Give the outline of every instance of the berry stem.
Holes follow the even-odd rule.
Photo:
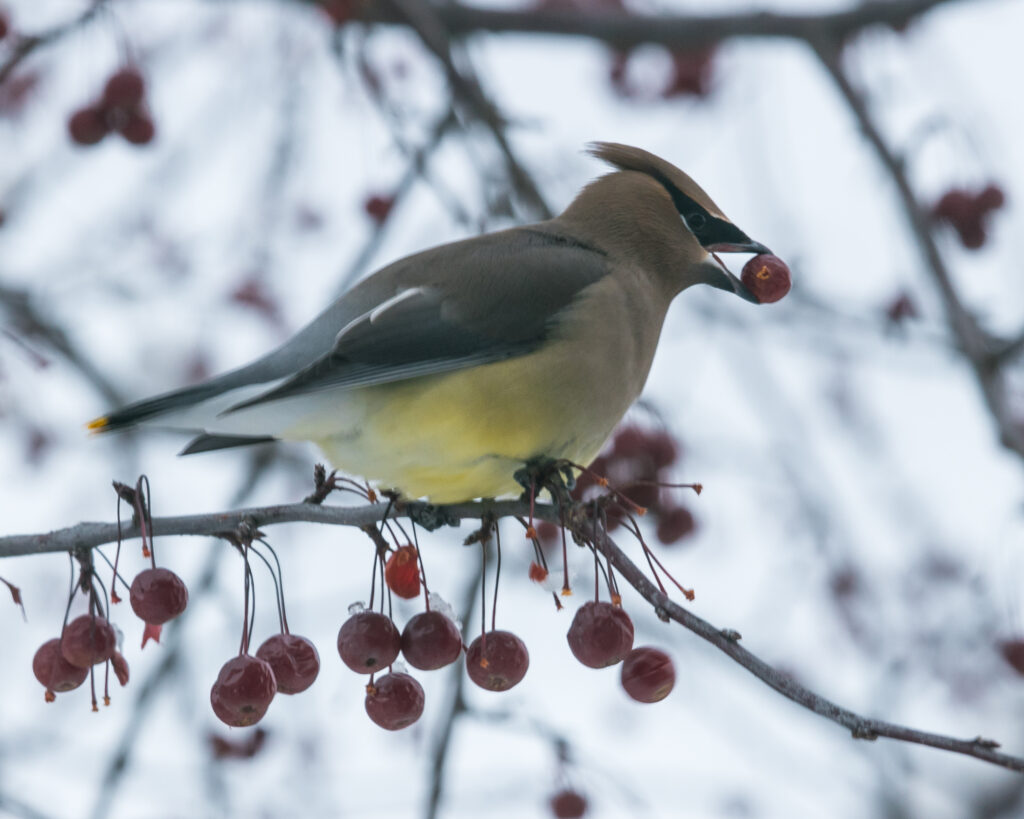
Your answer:
[[[257,555],[267,568],[273,582],[275,591],[275,601],[277,605],[279,618],[279,626],[282,633],[288,633],[287,622],[284,613],[283,592],[277,574],[267,558],[253,544],[251,548],[253,554]],[[276,555],[273,550],[265,540],[259,538],[258,542],[270,551],[274,556],[276,562]],[[277,566],[277,572],[280,573],[280,565],[278,561]]]
[[[495,631],[497,601],[500,582],[501,562],[500,524],[495,523],[495,537],[497,557],[495,583],[495,588],[492,597],[492,607],[491,630]]]

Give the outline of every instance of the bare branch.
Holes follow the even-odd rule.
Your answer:
[[[472,7],[455,2],[431,5],[432,12],[452,35],[461,36],[479,32],[516,32],[589,37],[622,49],[644,43],[658,44],[675,49],[691,49],[738,37],[810,39],[824,35],[837,39],[843,39],[868,26],[880,24],[898,26],[950,0],[874,0],[844,11],[825,14],[784,14],[760,12],[711,16],[685,15],[638,15],[622,11],[562,10],[504,10]],[[387,3],[371,3],[366,6],[362,19],[384,23],[404,22],[399,12]]]
[[[806,688],[739,645],[740,634],[727,629],[719,629],[679,605],[662,593],[604,532],[596,529],[583,508],[576,508],[568,517],[568,525],[580,539],[593,541],[621,575],[653,607],[660,618],[674,620],[719,649],[773,689],[807,709],[850,730],[854,738],[867,739],[886,737],[966,755],[1015,771],[1024,772],[1024,759],[995,751],[999,744],[985,738],[957,739],[862,716],[840,706]],[[153,535],[204,535],[229,537],[241,525],[258,527],[289,522],[308,522],[363,527],[381,521],[389,505],[381,503],[363,507],[341,507],[299,503],[226,512],[152,519]],[[46,534],[0,537],[0,557],[91,548],[117,539],[116,523],[83,523]],[[495,518],[528,515],[531,506],[523,501],[479,501],[437,508],[445,520]],[[558,507],[540,503],[532,509],[535,519],[559,521]],[[389,516],[403,515],[422,510],[424,505],[404,504],[392,509]],[[137,526],[123,530],[126,539],[140,536]]]
[[[813,712],[850,730],[853,738],[864,739],[888,738],[924,745],[970,756],[1019,772],[1024,772],[1024,759],[997,752],[998,743],[980,737],[965,740],[913,729],[901,725],[864,717],[840,706],[803,687],[744,648],[739,643],[740,635],[734,631],[719,629],[671,600],[659,590],[607,535],[600,531],[595,533],[589,522],[579,527],[587,538],[596,541],[597,547],[634,589],[653,605],[660,616],[676,621],[726,654],[762,681],[786,697]]]
[[[893,182],[910,230],[917,244],[926,268],[940,296],[949,326],[960,350],[971,366],[987,406],[998,427],[1003,444],[1024,458],[1024,431],[1008,412],[1005,397],[1005,384],[994,349],[994,343],[964,305],[934,238],[930,221],[912,189],[902,161],[888,145],[863,96],[851,83],[841,63],[841,42],[823,37],[810,41],[817,55],[839,91],[881,164]]]
[[[16,38],[13,49],[7,60],[0,65],[0,84],[2,84],[27,57],[42,47],[52,44],[89,23],[101,10],[108,0],[95,0],[92,4],[76,18],[36,35],[23,35]]]

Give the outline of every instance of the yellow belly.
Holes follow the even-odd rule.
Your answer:
[[[541,455],[587,464],[594,458],[627,407],[615,401],[595,407],[586,389],[571,388],[588,375],[551,366],[550,355],[530,356],[441,375],[348,391],[342,405],[334,411],[346,417],[346,424],[326,422],[322,415],[314,422],[298,425],[288,437],[306,437],[317,443],[336,467],[400,491],[408,497],[425,497],[436,503],[451,503],[478,497],[498,497],[521,491],[512,474],[528,460]]]

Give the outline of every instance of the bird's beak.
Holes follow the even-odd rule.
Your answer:
[[[735,253],[772,254],[771,250],[762,244],[751,240],[746,242],[736,243],[718,243],[704,247],[708,252],[715,253]]]
[[[704,263],[711,268],[708,283],[717,288],[733,292],[745,300],[757,304],[761,303],[738,278],[716,260],[709,260]],[[746,241],[717,243],[704,247],[710,253],[738,253],[771,254],[770,249],[758,242],[747,239]]]

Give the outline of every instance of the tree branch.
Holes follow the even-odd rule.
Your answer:
[[[761,12],[708,16],[686,15],[639,15],[623,11],[541,10],[504,10],[472,7],[453,2],[430,5],[432,12],[453,36],[463,36],[478,32],[507,33],[530,33],[585,37],[603,41],[615,47],[626,48],[644,43],[658,44],[674,49],[692,49],[737,37],[810,39],[824,35],[841,40],[868,26],[882,24],[898,26],[950,0],[874,0],[844,11],[824,14],[784,14]],[[362,16],[364,20],[382,23],[405,23],[400,12],[386,3],[367,3]]]
[[[882,166],[891,178],[911,232],[917,244],[927,270],[938,291],[950,328],[961,352],[971,366],[985,402],[999,430],[1002,443],[1024,458],[1024,429],[1008,410],[1005,398],[1005,385],[993,340],[981,328],[973,315],[965,308],[933,235],[931,221],[918,202],[900,158],[891,150],[874,119],[864,98],[851,83],[841,63],[842,42],[826,37],[818,37],[810,41],[819,59],[832,79]]]
[[[36,35],[23,35],[16,37],[12,51],[7,60],[0,64],[0,84],[2,84],[26,58],[38,49],[53,43],[90,22],[106,4],[107,0],[96,0],[76,18]]]
[[[890,738],[970,756],[1015,771],[1024,772],[1024,759],[995,751],[999,744],[983,738],[959,739],[862,716],[834,703],[804,687],[739,645],[740,634],[717,628],[676,603],[662,593],[604,532],[596,528],[583,507],[576,507],[567,517],[567,525],[579,540],[593,542],[631,586],[653,606],[661,619],[672,619],[719,649],[763,682],[797,704],[849,730],[858,739]],[[240,525],[261,526],[290,522],[308,522],[361,527],[381,521],[389,505],[380,503],[362,507],[343,507],[298,503],[243,509],[237,511],[152,519],[152,533],[157,536],[176,535],[230,536]],[[91,548],[117,539],[116,523],[83,523],[45,534],[0,537],[0,557]],[[465,518],[525,516],[531,512],[525,501],[471,502],[435,508],[447,522]],[[537,504],[532,513],[536,519],[558,522],[559,508],[549,504]],[[393,506],[390,514],[405,516],[416,509],[413,504]],[[139,537],[137,526],[122,527],[124,539]]]
[[[600,531],[594,535],[589,521],[582,529],[632,587],[651,603],[661,618],[674,620],[713,645],[779,693],[811,711],[850,730],[854,738],[863,739],[889,738],[924,745],[970,756],[1019,772],[1024,772],[1024,759],[997,752],[998,743],[981,737],[965,740],[913,729],[896,724],[861,716],[830,701],[802,686],[739,645],[740,636],[735,632],[719,629],[671,600],[659,590],[607,535]]]

